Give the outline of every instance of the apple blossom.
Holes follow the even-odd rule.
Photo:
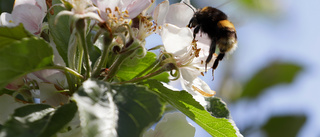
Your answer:
[[[204,63],[203,63],[206,57],[204,53],[207,53],[209,49],[201,49],[197,48],[193,42],[193,35],[190,29],[186,27],[180,28],[174,25],[170,24],[164,24],[161,35],[164,46],[166,52],[173,54],[173,56],[179,69],[180,69],[180,74],[182,78],[182,84],[185,89],[191,94],[195,95],[195,93],[199,93],[204,96],[213,96],[215,93],[215,91],[211,90],[209,86],[202,80],[197,77],[205,72]],[[210,62],[211,64],[214,62]]]
[[[24,25],[25,29],[32,33],[33,34],[40,34],[42,25],[42,22],[45,16],[47,11],[47,7],[44,0],[15,0],[15,2],[12,13],[11,14],[4,12],[1,14],[0,21],[0,25],[7,26],[15,26],[21,23]]]
[[[131,19],[134,18],[141,13],[144,9],[148,8],[153,1],[149,0],[94,0],[93,3],[96,3],[97,7],[101,10],[100,11],[101,18],[105,20],[106,21],[110,19],[112,19],[114,20],[118,18],[119,19],[127,18]]]
[[[56,17],[56,21],[60,16],[67,15],[71,15],[75,17],[77,19],[89,18],[94,19],[100,22],[104,22],[95,11],[96,11],[99,9],[95,7],[90,0],[67,0],[68,3],[72,5],[72,7],[71,11],[65,10],[58,13]]]
[[[180,70],[180,74],[182,78],[181,82],[184,89],[185,89],[192,94],[199,93],[204,96],[211,96],[215,95],[215,91],[211,90],[209,86],[202,80],[198,76],[203,74],[206,70],[205,69],[204,62],[208,54],[209,49],[209,45],[205,45],[202,43],[193,41],[193,34],[190,28],[185,27],[193,15],[193,11],[189,7],[182,3],[177,3],[169,6],[169,1],[164,1],[156,7],[155,11],[153,15],[156,23],[163,28],[159,30],[162,38],[163,43],[165,50],[165,52],[172,53],[177,65]],[[213,64],[213,60],[209,64]]]

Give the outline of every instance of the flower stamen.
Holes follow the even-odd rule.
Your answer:
[[[215,91],[211,90],[212,92],[212,94],[204,92],[204,91],[198,88],[193,85],[192,84],[192,88],[196,91],[202,95],[206,97],[211,97],[215,95],[217,93]]]

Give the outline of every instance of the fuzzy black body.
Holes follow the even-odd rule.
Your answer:
[[[196,12],[190,21],[188,25],[188,27],[193,28],[194,26],[194,33],[193,35],[195,39],[197,33],[200,31],[207,34],[211,40],[209,55],[206,60],[206,67],[207,69],[207,65],[211,60],[214,54],[217,46],[219,48],[220,52],[212,67],[214,72],[217,67],[219,63],[220,60],[222,60],[226,52],[228,52],[236,48],[237,44],[237,37],[235,28],[233,24],[228,20],[227,15],[218,9],[211,7],[204,7]]]

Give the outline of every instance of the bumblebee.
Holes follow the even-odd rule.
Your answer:
[[[207,34],[211,40],[209,54],[205,62],[205,68],[207,72],[207,65],[211,60],[216,51],[216,47],[218,47],[219,51],[219,53],[212,67],[212,76],[214,71],[217,67],[219,63],[224,57],[226,53],[234,50],[237,46],[237,37],[236,30],[234,26],[228,19],[227,15],[218,9],[211,7],[205,7],[195,12],[188,25],[189,28],[194,28],[193,38],[194,37],[195,38],[197,33],[200,31]],[[192,7],[190,5],[186,4],[187,6]]]

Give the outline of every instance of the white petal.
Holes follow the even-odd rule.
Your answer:
[[[146,16],[152,16],[156,7],[156,2],[155,1],[151,1],[153,2],[144,12],[143,10],[143,15]]]
[[[196,36],[196,40],[198,40],[197,44],[197,48],[200,49],[201,49],[199,53],[199,57],[195,58],[193,62],[193,65],[198,67],[199,68],[203,71],[205,70],[205,62],[209,54],[209,52],[211,41],[206,34],[199,34]],[[209,70],[213,64],[217,56],[218,55],[214,54],[211,60],[207,65],[207,70]]]
[[[165,19],[168,13],[169,9],[169,2],[170,1],[166,0],[162,2],[155,8],[153,16],[154,20],[157,24],[158,25],[163,25],[165,23]]]
[[[161,35],[162,39],[165,49],[167,52],[172,53],[176,56],[180,56],[188,52],[189,47],[191,47],[191,44],[193,39],[193,35],[190,29],[186,27],[182,28],[169,24],[165,24],[163,27],[163,30]]]
[[[59,106],[59,105],[68,103],[69,99],[69,97],[60,93],[58,93],[56,88],[55,88],[54,84],[44,83],[37,83],[39,84],[40,94],[40,102],[43,103],[48,104],[52,106]]]
[[[192,81],[198,77],[201,73],[199,70],[194,69],[190,67],[182,67],[181,69],[180,67],[180,72],[183,79],[184,79],[190,83],[192,83]]]
[[[5,88],[12,90],[17,90],[24,85],[24,77],[21,77],[17,79],[8,84]]]
[[[197,77],[198,78],[193,79],[192,81],[188,81],[188,79],[183,79],[183,84],[182,84],[184,89],[186,89],[190,94],[194,95],[198,94],[199,96],[199,94],[203,96],[208,97],[214,96],[216,92],[212,90],[211,89],[207,84],[207,83],[202,80],[201,79]]]
[[[16,101],[15,100],[13,97],[6,94],[4,94],[0,96],[0,111],[1,109],[0,114],[0,123],[2,126],[7,119],[8,119],[11,114],[13,114],[15,109],[26,105],[28,104],[24,104]]]
[[[3,26],[14,26],[18,24],[13,20],[12,14],[6,13],[7,12],[3,12],[0,17],[1,21],[0,19],[0,25]]]
[[[179,112],[175,112],[173,113],[169,113],[165,114],[162,120],[156,125],[155,130],[150,129],[142,136],[144,137],[194,137],[195,133],[195,128],[189,123],[188,122],[185,115]]]
[[[40,6],[38,7],[44,12],[48,11],[47,10],[46,0],[36,0],[36,6]]]
[[[15,0],[14,4],[14,8],[17,6],[25,4],[35,5],[36,4],[36,0]]]
[[[118,8],[125,8],[129,6],[127,5],[130,5],[132,3],[136,1],[137,0],[120,0],[121,5],[122,6]]]
[[[36,71],[38,72],[33,72],[33,75],[37,76],[36,77],[40,79],[41,80],[36,82],[42,82],[51,83],[56,85],[63,86],[60,88],[67,87],[67,82],[65,74],[60,71],[51,69],[45,69],[47,70]]]
[[[97,5],[97,0],[91,0],[94,5]]]
[[[42,20],[43,22],[44,16],[43,11],[38,7],[33,5],[23,4],[25,5],[20,5],[16,6],[12,12],[12,16],[16,19],[14,20],[19,23],[23,23],[24,27],[29,31],[34,34],[39,34],[41,30]]]
[[[97,0],[97,6],[102,12],[106,12],[106,8],[110,8],[113,13],[115,8],[116,7],[120,7],[121,5],[121,1],[119,0]]]
[[[166,23],[169,23],[175,25],[179,27],[186,27],[193,16],[194,12],[192,9],[185,4],[183,3],[177,3],[169,6],[169,11],[165,19]]]
[[[99,18],[101,17],[97,14],[92,12],[87,12],[89,13],[81,14],[76,14],[76,16],[78,16],[80,18],[90,18],[96,20],[100,22],[104,22],[102,18]]]
[[[151,2],[150,0],[136,0],[134,1],[127,6],[127,9],[129,13],[129,18],[133,18],[140,14],[141,12],[150,6]]]

